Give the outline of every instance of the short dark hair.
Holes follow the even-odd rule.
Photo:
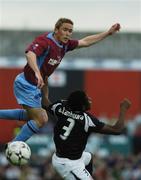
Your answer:
[[[70,110],[77,111],[85,111],[90,109],[90,105],[88,97],[84,91],[80,90],[77,90],[73,92],[68,96],[67,100],[66,104],[67,102],[67,106]]]
[[[62,18],[58,19],[58,20],[55,25],[55,29],[59,29],[62,25],[64,23],[68,23],[73,25],[73,23],[71,19],[65,18]]]

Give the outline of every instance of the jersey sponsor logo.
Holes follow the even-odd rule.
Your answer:
[[[61,109],[63,108],[59,108],[58,112],[59,112],[64,115],[68,117],[70,117],[74,119],[78,119],[83,120],[84,118],[84,116],[82,115],[77,114],[70,112],[72,111],[67,111],[65,108]]]
[[[59,64],[60,64],[61,60],[59,60],[59,61],[51,58],[50,60],[49,58],[48,64],[52,65],[53,66]]]

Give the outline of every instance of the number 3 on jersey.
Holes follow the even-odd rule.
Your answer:
[[[70,118],[69,118],[66,120],[70,123],[69,124],[68,126],[63,126],[63,128],[61,129],[65,130],[64,134],[59,136],[62,138],[60,139],[66,140],[70,134],[70,133],[73,128],[75,124],[75,120]]]

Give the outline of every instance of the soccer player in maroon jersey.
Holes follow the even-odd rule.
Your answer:
[[[40,128],[44,126],[44,125],[48,120],[48,116],[46,112],[43,108],[45,100],[42,103],[42,97],[44,94],[43,88],[45,88],[44,80],[51,75],[60,63],[65,54],[69,51],[76,49],[90,46],[119,31],[120,29],[120,24],[117,23],[112,26],[109,30],[95,35],[91,35],[78,40],[70,39],[73,32],[73,24],[72,20],[65,18],[61,18],[56,22],[55,27],[53,32],[46,33],[36,38],[28,47],[25,52],[27,63],[22,73],[17,76],[14,83],[14,91],[17,102],[23,106],[24,110],[20,109],[10,110],[0,110],[0,119],[28,119],[28,121],[22,128],[20,132],[13,141],[25,141],[31,137],[35,133],[39,132]]]

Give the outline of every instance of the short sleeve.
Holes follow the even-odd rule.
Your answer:
[[[67,47],[67,51],[71,51],[75,49],[76,47],[77,49],[78,44],[78,40],[69,40]]]
[[[26,54],[28,51],[32,51],[33,52],[38,56],[42,55],[43,52],[47,49],[48,49],[48,45],[49,47],[47,39],[46,40],[44,36],[40,36],[38,37],[29,45],[25,51]]]
[[[86,126],[88,126],[90,132],[97,132],[104,127],[105,123],[101,121],[96,117],[93,115],[89,113],[86,113],[86,117],[85,115],[86,119]]]
[[[56,115],[57,115],[58,112],[61,107],[62,110],[62,105],[61,101],[57,101],[59,102],[56,102],[50,105],[49,106],[47,109],[51,114]]]

